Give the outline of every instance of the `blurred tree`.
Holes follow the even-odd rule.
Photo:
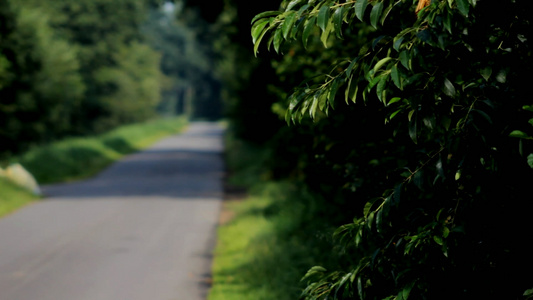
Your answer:
[[[161,83],[164,79],[159,68],[160,55],[159,55],[147,45],[135,42],[120,49],[115,53],[117,65],[112,67],[102,67],[95,71],[96,83],[108,89],[102,97],[102,105],[104,110],[111,113],[101,117],[96,127],[97,132],[123,124],[143,121],[155,116],[156,112],[156,107],[159,102],[161,86]]]
[[[199,39],[198,33],[177,18],[176,14],[180,12],[181,7],[168,2],[157,9],[153,9],[147,21],[143,26],[142,31],[146,38],[148,43],[162,55],[161,70],[171,81],[163,92],[163,99],[159,106],[160,112],[173,113],[185,113],[194,118],[218,119],[221,115],[220,86],[219,81],[214,76],[213,58]]]
[[[48,25],[47,17],[35,9],[22,8],[16,9],[12,8],[9,2],[2,2],[1,10],[0,55],[0,153],[4,155],[26,149],[33,144],[46,142],[69,133],[71,124],[74,116],[79,107],[85,89],[79,71],[79,64],[76,50],[65,40],[55,36],[52,29]]]
[[[67,39],[79,51],[80,69],[86,88],[85,96],[81,104],[82,108],[78,113],[72,126],[72,133],[79,134],[101,132],[124,122],[129,122],[146,118],[151,114],[144,113],[154,109],[153,103],[159,101],[159,93],[144,91],[140,94],[156,98],[130,101],[126,99],[116,100],[122,103],[122,107],[108,103],[113,95],[127,95],[127,83],[132,79],[104,77],[109,81],[102,80],[99,76],[106,73],[111,68],[122,68],[129,64],[123,60],[131,58],[130,54],[126,55],[121,54],[139,51],[135,56],[146,55],[151,56],[145,60],[158,66],[159,62],[153,58],[157,55],[146,48],[135,46],[136,43],[143,43],[143,38],[139,28],[147,16],[149,5],[155,5],[155,1],[115,0],[86,0],[76,1],[62,0],[46,2],[33,0],[21,0],[19,5],[27,7],[31,6],[39,9],[50,16],[50,23],[58,35]],[[138,81],[151,80],[147,77],[154,76],[154,72],[136,73]],[[163,77],[156,75],[157,79],[153,81],[149,88],[160,89],[156,84]],[[131,76],[127,71],[115,72],[114,76]],[[144,112],[136,108],[143,100],[145,107]],[[125,112],[132,114],[140,114],[125,117]]]
[[[267,1],[253,2],[241,0],[229,0],[213,5],[204,1],[184,1],[184,10],[179,16],[186,24],[195,30],[197,37],[201,39],[208,55],[216,62],[215,66],[216,78],[222,85],[222,93],[225,115],[231,120],[232,126],[237,135],[258,143],[264,143],[278,131],[283,125],[271,111],[271,106],[275,101],[276,97],[269,88],[269,84],[278,82],[271,64],[268,60],[256,59],[253,55],[253,46],[249,32],[241,29],[249,27],[254,15],[264,10],[274,9],[278,6],[277,1]],[[265,57],[269,57],[267,52]]]

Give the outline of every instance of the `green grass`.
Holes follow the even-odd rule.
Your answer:
[[[161,119],[144,123],[125,126],[121,127],[99,136],[92,137],[67,139],[44,146],[35,148],[13,159],[21,164],[35,177],[39,184],[70,181],[91,177],[109,165],[125,155],[145,148],[160,139],[168,135],[179,132],[186,126],[186,120],[182,118],[173,118],[171,119]]]
[[[329,255],[331,248],[330,238],[333,228],[327,228],[313,221],[312,195],[307,194],[290,182],[268,182],[256,186],[246,200],[228,201],[224,208],[235,213],[234,219],[218,228],[218,239],[214,254],[213,269],[213,283],[208,299],[213,300],[268,300],[272,299],[281,300],[298,299],[305,284],[300,281],[310,267],[317,265],[328,265],[335,263]],[[309,206],[304,203],[309,199]]]
[[[300,292],[293,287],[298,285],[298,273],[292,266],[292,262],[288,261],[290,256],[287,250],[296,251],[297,244],[287,247],[290,241],[281,240],[277,234],[279,223],[285,223],[289,220],[269,215],[268,211],[274,204],[274,199],[262,194],[243,201],[229,202],[226,208],[236,213],[235,218],[228,223],[220,227],[218,231],[218,242],[216,247],[213,271],[213,284],[208,300],[255,299],[294,299]]]
[[[268,180],[268,174],[261,166],[268,154],[264,150],[244,144],[230,136],[226,140],[227,148],[226,161],[232,175],[229,182],[234,185],[240,185],[248,188],[249,197],[244,200],[230,200],[224,203],[224,210],[234,213],[234,217],[228,222],[219,226],[217,243],[214,254],[213,269],[213,284],[208,297],[209,300],[272,300],[298,299],[305,284],[299,281],[313,265],[330,265],[336,263],[328,254],[332,250],[331,233],[335,227],[323,223],[316,217],[320,208],[316,197],[294,182]]]
[[[38,199],[38,197],[34,195],[22,188],[17,186],[4,178],[0,178],[0,217],[4,216],[23,206],[28,204]]]

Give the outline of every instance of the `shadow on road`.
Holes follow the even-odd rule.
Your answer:
[[[223,128],[195,126],[185,133],[165,139],[150,149],[130,155],[93,178],[78,182],[43,186],[42,190],[46,198],[63,199],[92,198],[96,199],[118,197],[166,197],[181,200],[200,198],[221,198],[223,194],[222,184],[224,173],[223,160],[221,156],[223,152],[222,140]]]

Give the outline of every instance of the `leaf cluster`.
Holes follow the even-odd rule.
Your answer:
[[[322,174],[322,193],[333,195],[340,186],[352,188],[359,204],[354,221],[339,228],[335,236],[344,252],[350,254],[345,266],[327,270],[322,267],[313,267],[303,279],[309,283],[301,296],[306,299],[447,299],[461,296],[492,297],[505,294],[520,297],[530,285],[508,266],[528,259],[518,238],[527,232],[526,214],[513,210],[531,199],[526,187],[531,178],[531,120],[527,84],[522,77],[533,68],[531,57],[530,18],[524,11],[524,1],[508,1],[505,12],[495,15],[499,5],[491,1],[457,0],[434,1],[417,11],[418,0],[348,1],[295,0],[282,2],[279,10],[258,14],[252,21],[251,32],[256,54],[261,44],[289,57],[278,66],[286,71],[305,65],[305,59],[296,60],[300,45],[309,52],[314,51],[317,39],[325,49],[322,55],[310,56],[318,61],[313,77],[302,74],[305,81],[279,103],[286,108],[285,119],[287,123],[308,127],[307,118],[316,121],[313,147],[300,148],[298,169],[302,172],[300,176],[309,179],[313,171]],[[374,136],[361,141],[360,132],[375,130]],[[490,278],[506,273],[505,285]],[[342,181],[333,183],[324,177],[337,173],[344,175],[333,178]],[[366,113],[353,120],[355,109]],[[325,71],[321,60],[330,61],[330,67]],[[497,219],[504,220],[505,225],[495,225]],[[330,206],[335,205],[335,198],[331,195]],[[367,168],[364,163],[381,167]],[[367,170],[384,173],[374,175]]]

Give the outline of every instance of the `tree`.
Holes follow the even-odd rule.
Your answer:
[[[274,70],[268,60],[262,60],[254,59],[249,31],[241,29],[248,27],[254,15],[264,10],[274,9],[278,5],[278,1],[264,1],[256,2],[240,0],[229,0],[224,2],[224,6],[217,4],[206,5],[207,1],[183,1],[184,9],[180,16],[187,26],[191,26],[202,43],[207,48],[206,53],[214,61],[215,79],[220,82],[223,101],[224,114],[231,122],[231,127],[237,136],[242,137],[259,144],[266,143],[284,124],[269,110],[277,96],[269,88],[269,83],[277,82]]]
[[[305,278],[309,283],[304,292],[305,299],[404,299],[408,297],[424,299],[477,298],[519,298],[531,295],[531,280],[521,275],[533,266],[522,239],[530,234],[527,211],[518,208],[527,207],[531,199],[528,183],[533,177],[531,130],[532,109],[526,75],[532,71],[530,25],[527,1],[511,0],[506,2],[465,0],[423,1],[402,0],[396,1],[311,1],[283,1],[279,10],[260,13],[253,20],[252,35],[256,53],[262,43],[278,52],[287,53],[285,60],[277,66],[283,75],[303,65],[306,69],[297,72],[307,80],[277,105],[288,123],[306,122],[307,116],[316,121],[314,146],[299,153],[305,163],[298,165],[308,183],[327,178],[324,174],[338,174],[334,180],[324,182],[321,192],[325,195],[344,186],[344,191],[338,197],[353,199],[348,207],[356,209],[354,221],[339,228],[335,234],[345,254],[345,263],[330,270],[318,266],[311,268]],[[316,55],[301,59],[295,58],[303,46]],[[323,55],[313,52],[315,39],[324,45]],[[327,61],[329,71],[322,68]]]
[[[14,9],[9,2],[3,2],[0,12],[2,21],[0,36],[0,137],[1,141],[0,156],[4,156],[27,149],[31,145],[49,141],[69,133],[74,113],[79,107],[85,87],[79,74],[79,63],[76,52],[67,41],[54,35],[53,30],[48,25],[47,17],[41,14],[39,10],[24,8]]]
[[[143,90],[141,94],[145,96],[156,97],[143,99],[144,110],[136,109],[140,104],[139,99],[134,99],[130,102],[125,99],[114,99],[122,104],[122,108],[110,102],[114,96],[127,94],[130,87],[128,82],[135,81],[139,82],[152,80],[151,86],[137,85],[137,92],[139,88],[161,89],[156,84],[160,78],[160,74],[154,75],[153,70],[145,73],[136,72],[136,78],[130,77],[131,66],[133,62],[141,63],[137,67],[146,70],[145,63],[135,59],[131,62],[125,61],[133,57],[147,56],[146,61],[153,64],[152,70],[160,65],[156,53],[144,47],[138,47],[144,42],[140,28],[148,14],[148,5],[155,5],[154,1],[116,0],[111,1],[97,0],[67,1],[67,0],[47,2],[31,0],[21,0],[18,5],[22,7],[34,7],[50,17],[50,25],[54,30],[55,34],[67,40],[78,52],[78,58],[80,62],[80,70],[86,89],[81,103],[81,107],[71,125],[73,134],[86,134],[108,130],[114,126],[135,120],[145,119],[153,114],[147,114],[148,111],[154,112],[155,107],[153,103],[159,101],[159,93]],[[117,71],[122,68],[128,68],[113,74],[126,77],[105,81],[98,76],[108,73],[111,68]],[[125,111],[132,115],[125,117]]]
[[[143,27],[143,32],[147,38],[147,42],[162,54],[161,65],[161,70],[171,81],[163,94],[165,98],[159,107],[160,111],[166,110],[166,113],[174,113],[187,114],[193,118],[219,119],[221,115],[220,83],[213,70],[214,57],[196,29],[186,24],[182,15],[180,5],[166,3],[166,5],[152,11],[149,18]],[[195,28],[204,22],[201,20],[195,20]]]

